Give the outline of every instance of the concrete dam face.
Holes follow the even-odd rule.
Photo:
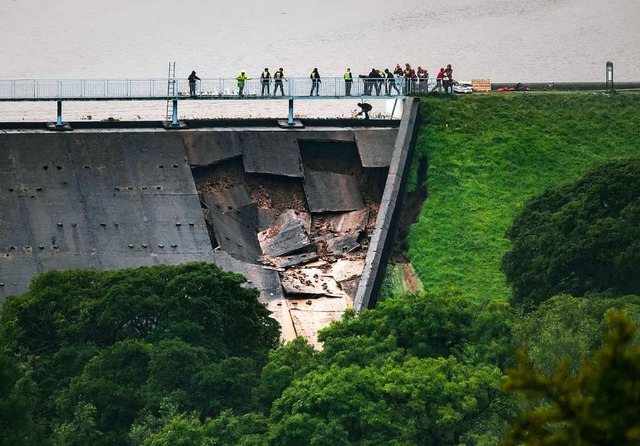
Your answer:
[[[26,291],[32,278],[43,271],[82,268],[105,270],[196,261],[214,262],[223,269],[243,274],[282,327],[284,340],[302,335],[314,343],[317,330],[340,318],[346,307],[366,307],[372,299],[384,249],[395,211],[388,206],[396,204],[407,162],[416,108],[412,119],[371,127],[344,127],[310,126],[296,130],[272,127],[204,127],[186,130],[139,129],[89,129],[60,133],[37,130],[8,130],[0,133],[0,300]]]

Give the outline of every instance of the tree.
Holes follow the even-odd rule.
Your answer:
[[[592,357],[584,362],[578,375],[572,374],[569,359],[564,360],[553,375],[543,375],[536,370],[529,359],[521,350],[519,354],[519,368],[508,370],[504,390],[522,393],[530,400],[543,400],[546,404],[525,413],[513,426],[505,441],[505,445],[563,445],[567,444],[605,446],[640,444],[640,418],[637,411],[640,406],[640,345],[632,343],[638,328],[626,315],[624,311],[612,310],[606,316],[608,331],[604,337],[603,344]]]
[[[272,406],[270,424],[270,445],[329,444],[328,434],[332,444],[428,444],[439,445],[478,444],[474,439],[482,435],[496,435],[494,428],[503,404],[503,397],[498,388],[501,374],[497,368],[485,365],[466,365],[454,358],[411,358],[397,363],[391,360],[362,367],[355,365],[344,367],[334,365],[317,370],[294,382]]]
[[[558,295],[544,302],[533,312],[521,315],[514,320],[512,328],[512,344],[525,350],[532,365],[541,373],[550,374],[557,369],[561,360],[568,360],[571,373],[577,373],[581,365],[601,344],[603,331],[606,327],[605,313],[610,309],[625,309],[632,320],[640,323],[640,296],[626,296],[615,298],[610,298],[594,295],[578,298],[568,295]]]
[[[366,364],[375,358],[384,358],[389,354],[406,356],[427,357],[447,357],[451,355],[461,357],[465,355],[465,350],[472,340],[473,326],[477,306],[458,293],[451,292],[438,294],[424,293],[403,295],[380,302],[374,311],[366,311],[357,317],[353,312],[347,312],[342,322],[333,324],[319,334],[319,340],[324,342],[324,354],[340,364]]]
[[[54,429],[54,446],[82,446],[95,444],[102,436],[102,432],[97,429],[95,418],[96,416],[96,408],[91,404],[78,404],[74,413],[73,420],[62,424]]]
[[[18,446],[36,444],[35,437],[35,428],[32,418],[32,412],[36,403],[35,388],[29,373],[14,359],[0,352],[0,446]]]
[[[618,296],[628,294],[640,294],[640,277],[637,266],[640,261],[640,159],[629,159],[603,165],[595,169],[575,183],[559,188],[552,188],[528,202],[516,218],[506,235],[513,243],[512,249],[503,257],[502,266],[508,280],[513,286],[512,303],[530,310],[553,295],[565,293],[580,297],[589,292]]]
[[[258,400],[261,402],[265,411],[269,410],[273,401],[280,397],[285,389],[290,386],[294,379],[298,379],[302,377],[318,366],[318,352],[308,343],[301,336],[287,343],[269,353],[269,360],[262,370],[260,382],[256,392]]]
[[[269,422],[269,445],[324,444],[384,444],[395,445],[418,444],[493,444],[500,437],[513,410],[511,403],[498,389],[501,373],[497,367],[481,362],[492,355],[475,344],[476,337],[484,339],[482,331],[501,332],[500,324],[496,322],[505,311],[505,306],[477,305],[456,293],[424,294],[391,297],[357,317],[351,312],[346,313],[342,321],[334,323],[320,333],[319,339],[324,342],[323,350],[311,356],[313,367],[305,367],[308,357],[301,345],[273,355],[262,377],[275,377],[288,384],[286,388],[278,386],[272,394],[282,393],[272,404]],[[498,348],[500,357],[505,348]]]
[[[4,304],[0,319],[0,347],[23,361],[33,371],[32,376],[38,390],[33,416],[47,437],[52,437],[55,428],[57,437],[71,442],[74,435],[80,437],[96,428],[94,444],[125,444],[130,426],[141,416],[158,411],[163,398],[170,398],[181,411],[195,412],[201,417],[214,416],[229,406],[242,413],[252,409],[251,395],[269,351],[279,343],[279,328],[266,309],[257,299],[258,291],[242,286],[245,280],[242,276],[224,272],[212,264],[192,263],[175,266],[156,266],[125,270],[100,272],[91,270],[53,271],[37,276],[27,293],[9,298]]]

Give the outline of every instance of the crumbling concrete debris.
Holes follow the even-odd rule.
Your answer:
[[[281,274],[282,287],[287,294],[302,294],[344,298],[344,294],[335,280],[329,275],[320,269],[316,268],[302,268],[298,269],[290,269]]]
[[[226,213],[233,210],[239,209],[244,206],[252,204],[247,187],[243,184],[235,184],[226,188],[222,188],[214,192],[205,192],[203,196],[206,204],[210,207],[213,205],[220,209],[221,211]]]
[[[289,220],[299,220],[302,224],[307,234],[311,234],[311,215],[310,213],[293,209],[288,209],[281,213],[276,222],[281,222],[283,223]]]
[[[327,237],[324,239],[327,252],[335,255],[346,254],[358,249],[361,246],[358,242],[359,234],[353,233],[349,233],[334,237]]]
[[[279,214],[287,209],[295,209],[301,211],[306,211],[306,200],[302,186],[301,180],[289,180],[285,182],[270,178],[260,178],[260,182],[266,182],[268,187],[266,187],[262,184],[254,184],[257,179],[253,179],[254,183],[246,184],[250,191],[252,202],[262,209],[270,209]]]
[[[311,223],[310,216],[304,212],[295,211],[285,212],[279,216],[275,224],[270,228],[257,234],[258,238],[263,254],[271,257],[277,257],[301,251],[308,248],[313,244],[308,235],[308,229]]]
[[[242,180],[241,179],[231,175],[223,175],[205,180],[200,184],[199,191],[203,193],[208,193],[212,195],[216,195],[222,191],[229,189],[242,184]]]
[[[295,254],[295,255],[276,257],[268,257],[264,256],[260,259],[268,264],[271,264],[279,268],[286,268],[299,265],[308,263],[317,260],[318,256],[317,252],[308,252],[310,253]]]
[[[363,209],[331,216],[328,220],[328,230],[343,234],[346,233],[355,233],[359,234],[365,230],[369,219],[369,210],[366,208]]]

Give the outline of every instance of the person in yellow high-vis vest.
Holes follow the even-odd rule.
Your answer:
[[[274,80],[274,98],[276,95],[279,88],[283,97],[284,96],[283,87],[283,80],[288,82],[288,81],[284,75],[283,70],[283,68],[279,68],[279,70],[275,72],[273,76]]]
[[[261,75],[261,96],[265,96],[265,89],[266,91],[266,95],[270,97],[270,89],[271,75],[268,68],[265,68],[262,74]]]
[[[347,70],[344,74],[345,90],[345,95],[347,96],[351,96],[351,89],[353,81],[353,77],[350,68],[347,68]]]
[[[239,89],[239,96],[241,97],[243,96],[243,92],[245,85],[246,81],[250,79],[245,73],[245,71],[241,71],[241,72],[237,77],[236,75],[237,85]]]

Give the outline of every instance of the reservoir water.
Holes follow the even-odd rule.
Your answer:
[[[256,78],[264,67],[283,68],[288,76],[306,76],[316,66],[323,76],[341,76],[347,66],[356,74],[366,73],[372,68],[393,68],[396,63],[426,66],[432,75],[449,62],[453,65],[455,79],[488,78],[495,82],[525,82],[604,81],[605,61],[613,60],[615,81],[640,81],[640,0],[460,0],[449,2],[414,0],[299,0],[223,2],[215,0],[113,0],[106,2],[79,0],[0,0],[0,79],[115,78],[166,78],[168,62],[175,61],[177,77],[186,77],[194,69],[201,78],[234,77],[242,68]],[[163,119],[165,112],[164,102],[147,103],[65,103],[64,119],[103,119],[110,116],[121,119]],[[224,104],[182,101],[180,117],[286,116],[286,102]],[[55,103],[0,103],[0,121],[55,119]],[[307,116],[350,116],[356,101],[300,101],[295,112]]]

